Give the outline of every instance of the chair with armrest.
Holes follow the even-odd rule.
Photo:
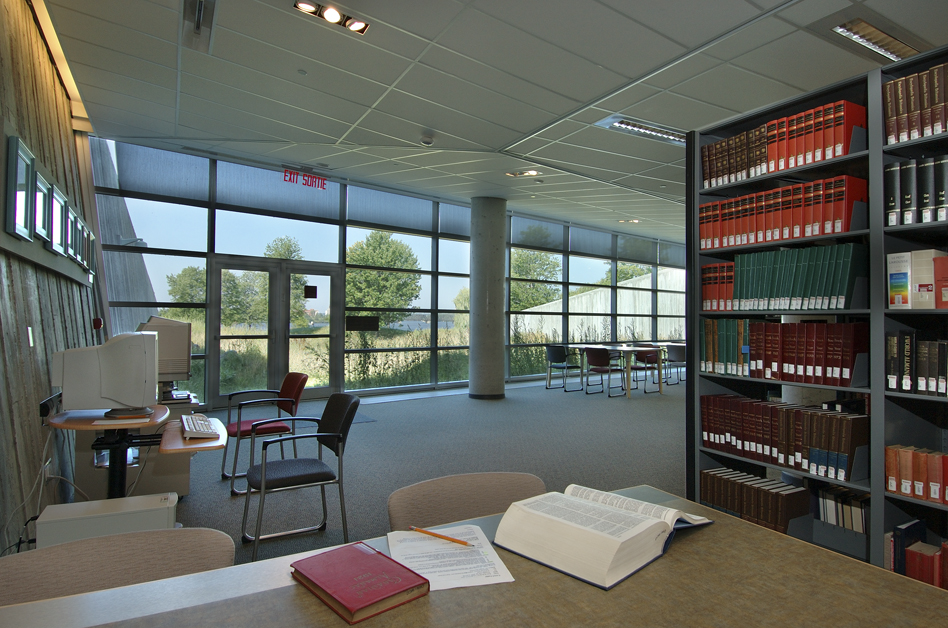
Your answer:
[[[589,394],[600,393],[606,390],[609,397],[622,396],[622,392],[618,395],[613,395],[612,390],[618,388],[623,392],[625,388],[623,369],[621,362],[621,354],[612,352],[605,348],[590,347],[585,350],[586,362],[585,392]],[[590,377],[592,373],[598,374],[600,378],[599,386],[601,390],[590,392],[590,387],[596,385],[590,383]],[[617,387],[611,385],[612,373],[618,373],[620,383]],[[608,379],[603,379],[603,374],[607,375]]]
[[[284,412],[291,418],[297,414],[301,396],[308,378],[307,374],[291,372],[284,377],[280,390],[248,390],[235,392],[228,394],[228,405],[226,429],[228,437],[222,456],[221,478],[230,480],[231,495],[242,495],[245,491],[236,489],[235,480],[239,477],[244,477],[245,473],[237,473],[238,458],[241,440],[251,437],[251,427],[263,419],[243,419],[243,410],[268,405],[275,405],[277,409],[277,418],[282,417]],[[267,421],[266,426],[257,431],[259,435],[268,435],[293,433],[294,429],[286,421]],[[244,395],[256,395],[257,398],[237,402],[237,412],[236,421],[231,422],[234,399]],[[228,448],[232,439],[235,443],[231,473],[226,472]],[[269,397],[264,395],[275,395]]]
[[[234,542],[226,533],[206,528],[178,528],[116,534],[82,539],[24,552],[0,558],[0,606],[96,591],[227,567],[234,564]]]
[[[394,491],[388,499],[388,512],[391,531],[408,530],[409,526],[424,527],[432,526],[505,512],[511,503],[545,493],[546,489],[544,482],[535,475],[516,472],[484,472],[445,476],[420,482]]]
[[[667,359],[663,363],[663,367],[666,385],[675,385],[686,379],[682,374],[682,369],[686,368],[687,364],[686,345],[673,343],[667,345]],[[671,370],[674,369],[676,374],[676,381],[671,382]]]
[[[633,388],[638,390],[638,373],[642,373],[643,393],[659,392],[658,388],[648,391],[648,380],[650,372],[654,371],[652,378],[653,383],[657,383],[656,374],[658,370],[658,352],[663,350],[659,345],[644,344],[636,346],[630,357],[632,361],[630,369],[632,374],[632,379],[634,384]]]
[[[343,393],[334,393],[329,398],[320,419],[297,417],[296,422],[318,424],[317,432],[312,433],[281,436],[263,441],[261,452],[261,463],[254,464],[255,440],[271,421],[280,421],[276,419],[258,422],[251,427],[251,451],[250,466],[246,474],[248,486],[246,493],[241,532],[243,542],[253,542],[252,560],[256,560],[259,540],[325,529],[327,517],[326,486],[334,483],[338,486],[344,541],[348,544],[348,535],[343,486],[343,455],[349,431],[361,400],[354,395]],[[322,519],[317,525],[281,532],[261,534],[265,498],[270,493],[318,486],[321,490]],[[270,460],[268,456],[268,447],[289,442],[298,443],[309,440],[316,440],[318,458],[304,457]],[[247,524],[252,494],[259,494],[254,535],[247,534]],[[323,461],[323,446],[335,453],[336,463],[335,470]]]
[[[561,388],[566,392],[573,392],[583,390],[582,381],[582,366],[569,363],[569,353],[566,347],[561,345],[545,345],[548,366],[547,371],[546,389]],[[578,372],[580,376],[580,387],[571,389],[567,387],[567,380],[570,370],[574,370]],[[558,370],[562,372],[562,385],[552,386],[552,370]]]

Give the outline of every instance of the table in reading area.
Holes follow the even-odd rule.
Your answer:
[[[655,356],[659,394],[663,393],[663,356],[664,350],[661,346],[648,344],[644,345],[626,344],[577,344],[571,343],[564,346],[580,350],[583,354],[581,366],[585,374],[585,350],[589,348],[601,348],[610,351],[623,353],[624,362],[624,373],[627,397],[631,399],[632,391],[631,385],[632,379],[632,363],[639,356]]]
[[[512,583],[437,591],[367,621],[366,627],[599,626],[639,625],[648,626],[846,626],[943,625],[948,614],[948,592],[792,538],[644,485],[615,492],[713,518],[713,525],[678,531],[665,554],[607,592],[499,548],[498,553],[516,580]],[[310,554],[303,553],[212,571],[116,589],[0,608],[0,626],[76,628],[106,624],[118,627],[166,627],[227,625],[232,628],[278,625],[282,627],[343,627],[345,622],[290,576],[290,563]],[[472,520],[493,540],[500,515]],[[375,548],[388,551],[385,537],[367,541]]]
[[[105,419],[105,410],[77,410],[61,412],[48,420],[52,428],[85,431],[104,431],[104,436],[93,443],[93,448],[109,450],[108,487],[108,498],[125,497],[127,466],[127,451],[130,446],[150,446],[159,445],[159,453],[192,453],[199,451],[223,448],[227,440],[226,432],[219,420],[211,419],[218,431],[217,438],[183,440],[181,436],[180,421],[169,421],[162,434],[131,435],[128,430],[160,426],[168,420],[170,413],[166,405],[151,406],[152,414],[144,417],[120,419]]]

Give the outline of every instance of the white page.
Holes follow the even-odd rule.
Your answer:
[[[670,526],[674,526],[676,519],[680,517],[691,523],[698,525],[711,522],[707,518],[666,507],[614,494],[572,484],[566,488],[565,494],[591,501],[604,504],[625,510],[664,520]]]
[[[437,533],[469,542],[473,547],[466,546],[413,531],[387,533],[389,549],[392,558],[428,579],[431,591],[515,581],[512,576],[481,529],[474,525],[462,525],[449,528],[438,528]]]

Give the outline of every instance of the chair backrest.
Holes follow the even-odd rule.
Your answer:
[[[587,363],[592,367],[611,367],[611,355],[609,350],[604,348],[594,348],[592,347],[585,350]]]
[[[388,502],[388,511],[391,530],[407,530],[410,526],[427,527],[505,512],[512,502],[546,493],[545,483],[533,474],[512,472],[486,472],[454,475],[423,481],[397,490],[390,495]]]
[[[567,360],[567,351],[565,347],[561,345],[546,345],[546,349],[547,361],[551,363],[565,363]]]
[[[0,558],[0,606],[95,591],[231,566],[234,562],[234,543],[231,537],[221,531],[204,528],[178,528],[135,532],[82,539]]]
[[[323,445],[332,450],[335,454],[339,456],[340,444],[344,448],[348,433],[361,401],[357,396],[346,393],[333,393],[329,398],[321,416],[318,433],[340,433],[341,437],[320,436],[316,439]]]
[[[667,347],[667,360],[670,362],[685,362],[687,358],[686,349],[686,345],[682,344],[669,344]]]
[[[308,378],[307,374],[295,372],[289,372],[284,378],[280,390],[279,397],[294,399],[295,403],[283,401],[277,402],[277,406],[281,411],[286,412],[292,416],[295,416],[298,410],[301,396]]]

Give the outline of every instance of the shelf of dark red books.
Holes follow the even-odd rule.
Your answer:
[[[896,500],[911,503],[920,506],[930,507],[931,508],[944,511],[948,511],[948,504],[925,500],[922,500],[911,497],[904,496],[898,493],[886,491],[885,496]]]
[[[948,396],[928,395],[913,393],[905,393],[888,390],[884,393],[887,398],[899,398],[914,401],[927,401],[944,403],[948,403]]]
[[[828,390],[869,393],[871,393],[871,389],[866,387],[856,387],[830,386],[819,384],[809,384],[801,382],[745,377],[719,374],[707,372],[699,372],[700,376],[709,378],[777,386],[785,385]],[[864,356],[867,354],[859,354]]]
[[[856,482],[839,480],[806,472],[799,469],[753,459],[712,448],[701,446],[698,450],[707,454],[739,461],[784,472],[800,478],[805,478],[864,492],[869,492],[870,488],[868,476],[868,448],[864,446],[857,448],[857,453],[853,463],[853,476],[866,476]]]
[[[850,231],[814,236],[793,238],[736,246],[700,249],[700,255],[731,260],[735,254],[782,248],[800,247],[810,245],[828,243],[840,243],[850,241],[864,241],[869,235],[870,231],[866,229],[855,229]],[[927,225],[948,223],[924,223]]]
[[[885,153],[908,159],[916,159],[939,156],[948,153],[948,132],[943,132],[938,134],[922,137],[912,140],[885,145],[883,149]]]
[[[743,310],[721,311],[700,311],[701,317],[740,318],[760,318],[790,316],[867,316],[871,313],[869,309],[834,309],[812,310]]]
[[[797,167],[772,172],[730,183],[700,189],[701,196],[717,196],[728,197],[737,194],[765,191],[782,186],[808,182],[816,179],[847,175],[868,180],[868,150],[862,149],[840,157],[814,162]],[[864,128],[861,140],[853,140],[866,146]]]

